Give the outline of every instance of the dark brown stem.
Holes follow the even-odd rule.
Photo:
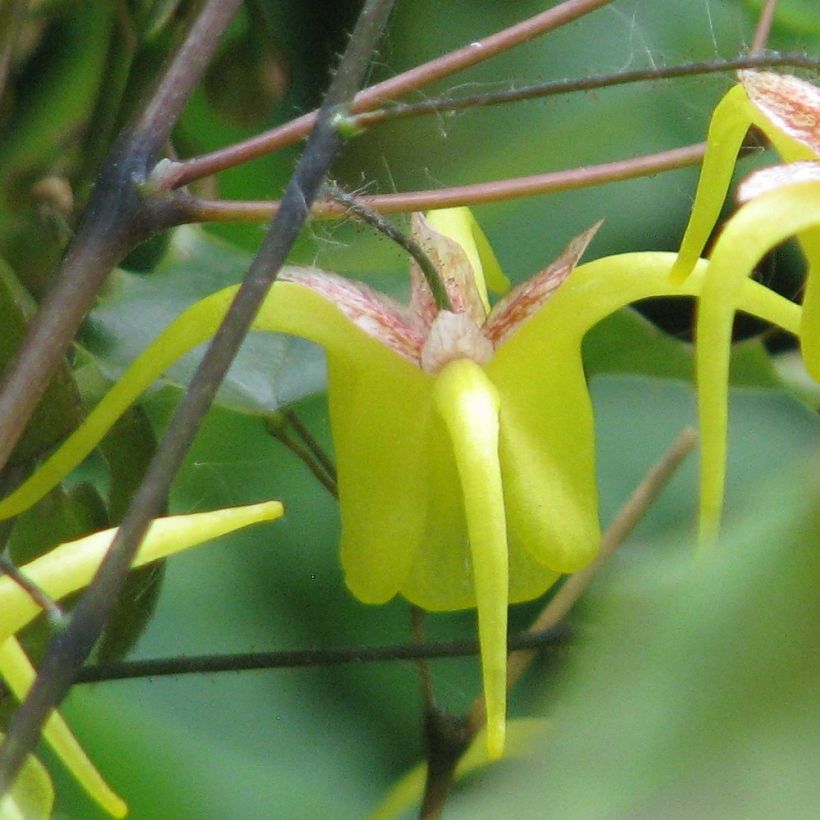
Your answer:
[[[425,728],[427,768],[424,793],[419,814],[420,820],[431,820],[440,817],[452,784],[458,762],[469,746],[472,739],[472,734],[465,718],[456,716],[442,709],[434,708],[425,714]]]
[[[319,443],[314,437],[295,411],[291,409],[283,411],[283,413],[290,425],[296,432],[299,437],[328,475],[335,483],[337,479],[337,473],[335,465]]]
[[[702,160],[705,150],[705,142],[630,159],[560,171],[472,184],[436,190],[426,190],[371,196],[366,195],[356,198],[365,206],[381,213],[403,213],[431,209],[481,204],[562,191],[578,189],[649,175],[697,164]],[[265,221],[278,212],[280,201],[233,201],[187,198],[180,205],[180,211],[186,213],[183,221],[198,222]],[[345,215],[345,207],[329,199],[316,201],[311,210],[311,217],[319,219],[339,218]]]
[[[405,661],[475,657],[479,651],[478,642],[474,639],[387,645],[350,647],[327,649],[287,650],[219,655],[187,655],[178,657],[147,659],[84,666],[78,673],[75,683],[85,683],[194,674],[207,674],[267,669],[267,670]],[[508,643],[511,649],[535,649],[542,650],[566,646],[570,631],[562,626],[543,633],[523,633],[511,636]]]
[[[357,95],[351,107],[352,112],[360,112],[424,87],[526,42],[610,3],[613,0],[567,0],[561,4],[501,31],[416,67],[397,76],[364,90]],[[252,138],[201,156],[174,163],[165,163],[155,176],[156,183],[166,188],[175,188],[280,149],[300,140],[309,132],[315,121],[316,115],[314,111]]]
[[[423,710],[426,714],[436,709],[436,704],[430,671],[425,658],[419,658],[417,661]],[[417,646],[425,643],[424,622],[425,614],[424,610],[414,604],[410,606],[411,629],[412,644]]]
[[[296,440],[288,434],[289,419],[284,415],[284,424],[281,416],[273,416],[265,418],[265,427],[269,434],[286,447],[302,462],[319,482],[334,498],[338,499],[338,489],[334,470],[329,473],[323,462],[317,459],[311,448],[301,441]]]
[[[425,658],[419,658],[417,662],[423,709],[423,727],[426,750],[427,771],[423,798],[419,818],[439,818],[452,782],[456,764],[469,744],[470,738],[465,720],[455,716],[437,705],[435,698],[430,670]],[[424,611],[413,604],[410,610],[413,645],[424,644]]]

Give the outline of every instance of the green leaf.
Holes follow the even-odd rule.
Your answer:
[[[82,341],[106,376],[114,381],[152,340],[185,309],[198,300],[240,280],[250,264],[251,256],[193,227],[185,226],[175,231],[166,254],[149,277],[115,271],[82,333]],[[319,347],[284,334],[253,334],[247,339],[218,396],[217,403],[241,412],[261,414],[275,411],[283,405],[324,390],[324,355]],[[166,380],[179,387],[188,383],[201,354],[193,354],[169,369]]]

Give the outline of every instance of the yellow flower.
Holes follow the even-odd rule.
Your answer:
[[[160,519],[153,522],[141,546],[134,563],[135,568],[245,526],[262,521],[274,520],[282,515],[282,505],[277,501],[235,508]],[[117,530],[109,529],[59,546],[23,567],[22,572],[53,599],[59,599],[87,585],[91,580]],[[23,700],[34,680],[36,672],[15,635],[41,612],[39,607],[23,589],[9,577],[0,577],[0,676],[15,696]],[[120,797],[113,792],[87,757],[56,709],[45,724],[43,737],[84,789],[111,815],[122,818],[127,812],[127,807]]]
[[[499,290],[505,283],[483,235],[467,209],[452,209],[413,219],[413,233],[441,274],[453,310],[439,310],[421,273],[412,267],[410,303],[406,305],[341,276],[312,269],[286,268],[256,317],[254,329],[294,334],[321,344],[327,352],[329,408],[338,469],[342,533],[341,558],[348,587],[363,603],[382,604],[398,594],[433,612],[477,607],[490,756],[500,756],[505,741],[507,604],[539,597],[561,574],[576,571],[595,559],[599,542],[593,415],[581,358],[581,342],[588,328],[627,303],[652,296],[698,294],[703,266],[682,285],[670,284],[671,253],[625,254],[574,267],[595,229],[576,238],[556,262],[509,293],[490,310],[483,277]],[[236,291],[230,287],[190,307],[147,349],[65,445],[34,476],[0,504],[0,519],[32,504],[88,453],[114,420],[171,363],[214,334]],[[798,308],[751,281],[741,289],[744,310],[776,316],[778,322],[796,331]]]
[[[709,130],[708,146],[691,216],[671,278],[680,283],[694,266],[717,219],[730,182],[738,150],[749,127],[754,124],[764,132],[787,164],[759,170],[740,185],[737,196],[743,204],[726,224],[713,250],[699,305],[697,327],[697,367],[702,454],[701,463],[701,531],[705,542],[712,539],[719,526],[723,503],[725,479],[729,361],[732,323],[742,284],[767,252],[790,236],[796,235],[809,264],[799,333],[806,366],[815,379],[820,379],[820,89],[793,76],[762,72],[742,72],[741,83],[732,89],[715,109]]]

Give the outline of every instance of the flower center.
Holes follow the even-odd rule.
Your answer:
[[[494,351],[493,345],[482,333],[478,325],[465,313],[456,313],[443,309],[436,316],[432,323],[428,334],[421,349],[420,362],[422,369],[431,374],[437,373],[448,362],[459,359],[468,358],[479,364],[486,364],[492,358]]]

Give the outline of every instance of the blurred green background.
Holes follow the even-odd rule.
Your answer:
[[[733,401],[728,534],[716,558],[692,565],[696,459],[691,458],[579,608],[577,649],[545,658],[511,695],[510,715],[544,715],[553,719],[531,763],[473,776],[453,802],[453,817],[703,817],[810,816],[816,789],[810,768],[818,730],[816,676],[817,484],[807,471],[820,437],[814,412],[780,387],[757,339],[745,345]],[[422,756],[416,667],[400,662],[322,669],[232,673],[77,686],[65,704],[65,714],[100,769],[129,803],[133,818],[366,817],[400,775]],[[409,608],[400,600],[379,608],[359,605],[345,589],[337,557],[338,519],[335,503],[294,457],[267,434],[260,414],[299,394],[298,411],[323,443],[330,448],[320,356],[303,348],[273,347],[254,340],[204,427],[174,488],[170,508],[177,513],[281,497],[287,517],[170,560],[155,613],[129,656],[145,657],[402,642],[409,640]],[[39,293],[69,230],[59,209],[30,193],[43,176],[68,177],[80,202],[116,123],[154,72],[184,2],[123,2],[145,38],[127,80],[115,76],[118,35],[114,6],[77,1],[32,3],[28,51],[22,39],[0,115],[0,252],[33,293]],[[386,125],[353,141],[332,174],[349,188],[377,192],[433,188],[601,163],[702,140],[711,109],[732,82],[729,76],[648,84]],[[297,0],[248,3],[184,115],[173,142],[182,157],[210,150],[285,120],[317,103],[359,4]],[[594,14],[415,96],[508,88],[538,81],[736,55],[752,40],[757,3],[752,0],[617,0]],[[633,318],[620,317],[594,331],[588,350],[598,430],[602,521],[606,523],[685,423],[694,423],[689,347]],[[183,307],[221,284],[238,281],[265,228],[257,224],[188,228],[140,249],[112,279],[83,334],[75,362],[85,398],[100,394],[99,371],[110,379]],[[602,217],[606,219],[586,258],[629,250],[676,249],[691,204],[697,170],[687,169],[644,179],[475,208],[509,278],[519,282],[550,262],[572,237]],[[370,77],[373,82],[494,32],[550,5],[530,2],[400,0]],[[398,249],[358,224],[313,222],[303,233],[291,261],[343,272],[400,295],[406,291],[406,260]],[[229,198],[276,198],[293,167],[299,146],[225,173],[199,190]],[[432,665],[441,704],[456,711],[467,707],[480,689],[475,660],[446,660]],[[816,51],[818,31],[809,3],[784,0],[771,48]],[[58,792],[58,817],[101,817],[44,749]],[[160,432],[180,393],[169,384],[149,394],[143,407],[153,428]],[[429,638],[473,635],[472,613],[428,617]],[[793,296],[800,278],[788,252],[765,269]],[[685,337],[691,307],[662,312],[667,326]],[[540,604],[515,608],[512,623],[523,628]],[[112,94],[127,101],[119,112],[99,104]],[[169,379],[183,383],[190,366]],[[102,472],[96,461],[82,475]]]

